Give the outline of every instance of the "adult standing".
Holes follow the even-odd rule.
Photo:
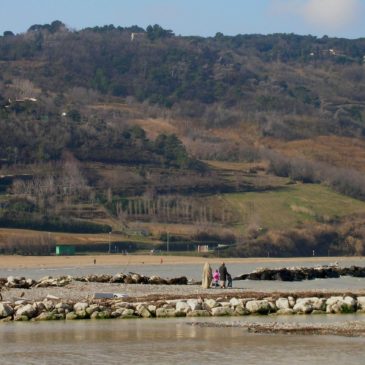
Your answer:
[[[221,288],[225,288],[226,287],[227,273],[227,269],[224,262],[223,262],[221,266],[219,267],[220,281],[220,286]]]
[[[208,262],[206,262],[203,269],[202,282],[202,288],[206,289],[210,288],[210,287],[212,280],[212,270]]]

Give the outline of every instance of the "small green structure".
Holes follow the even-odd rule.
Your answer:
[[[71,245],[56,245],[56,255],[59,256],[67,256],[74,255],[75,253],[75,246]]]

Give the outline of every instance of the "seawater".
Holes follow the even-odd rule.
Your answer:
[[[110,265],[106,266],[97,264],[83,267],[68,267],[66,257],[64,267],[37,269],[22,268],[12,269],[5,269],[0,267],[0,277],[15,276],[23,276],[38,279],[44,276],[55,276],[66,275],[79,276],[93,274],[110,274],[134,272],[150,276],[156,275],[166,278],[185,276],[189,279],[197,280],[201,280],[202,271],[203,265],[195,264],[178,264],[174,265],[168,264],[146,265],[142,264],[136,265]],[[282,291],[335,290],[344,291],[363,290],[365,287],[365,278],[342,277],[337,279],[319,279],[307,281],[297,282],[263,281],[234,281],[234,287],[237,288],[251,290],[266,291],[275,290]],[[329,265],[337,259],[332,257],[330,258],[324,258],[320,261],[311,261],[310,258],[306,261],[297,261],[283,262],[277,261],[269,262],[261,261],[242,263],[237,263],[227,264],[228,271],[232,274],[233,277],[248,273],[260,267],[276,268],[293,266],[308,267],[312,267],[322,265]],[[340,258],[338,264],[343,267],[347,267],[352,265],[361,266],[365,266],[365,260],[363,257],[359,258],[349,258]],[[213,270],[220,265],[212,265]],[[90,262],[94,259],[91,257]]]
[[[185,319],[154,319],[56,322],[4,323],[0,325],[0,365],[16,364],[39,365],[45,364],[62,365],[91,364],[138,364],[142,365],[163,364],[254,364],[260,365],[273,364],[289,365],[304,364],[328,364],[335,365],[364,363],[365,355],[364,339],[332,336],[302,336],[268,335],[252,334],[241,328],[203,327],[188,325],[193,320]],[[364,318],[365,316],[310,316],[310,322],[334,322]],[[250,316],[244,319],[214,320],[223,322],[252,320]],[[278,320],[269,317],[256,317],[254,321],[263,321]],[[297,317],[281,317],[280,321],[298,321]],[[300,316],[299,321],[307,321],[308,317]],[[199,320],[205,322],[214,319]]]

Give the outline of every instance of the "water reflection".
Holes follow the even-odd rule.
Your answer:
[[[305,363],[314,364],[325,361],[335,365],[346,363],[360,363],[365,356],[364,341],[359,338],[348,338],[329,336],[308,336],[256,335],[247,333],[242,328],[212,328],[187,325],[188,319],[147,320],[139,320],[89,321],[40,323],[17,323],[1,324],[0,339],[1,358],[0,363],[5,365],[17,363],[22,364],[104,364],[169,364],[173,363],[196,364],[228,363],[233,364],[298,364]],[[321,316],[311,320],[316,322],[359,319],[365,317]],[[267,317],[256,317],[256,320],[268,321],[274,319]],[[221,321],[253,320],[248,318],[242,319],[232,318]]]

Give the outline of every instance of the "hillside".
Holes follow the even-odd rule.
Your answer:
[[[289,34],[225,36],[219,33],[211,38],[177,36],[159,26],[126,28],[110,26],[70,31],[59,21],[49,24],[31,26],[26,33],[15,35],[9,32],[0,38],[0,222],[0,250],[25,253],[41,237],[40,252],[48,252],[55,242],[75,243],[91,251],[109,249],[109,239],[119,247],[147,250],[151,247],[164,249],[168,234],[172,249],[181,250],[192,249],[203,242],[215,248],[220,242],[232,245],[229,254],[240,255],[309,255],[314,249],[323,254],[362,254],[365,250],[365,233],[360,228],[364,218],[365,184],[364,166],[365,152],[365,102],[364,69],[365,40],[322,38]],[[39,231],[56,233],[37,236]]]

